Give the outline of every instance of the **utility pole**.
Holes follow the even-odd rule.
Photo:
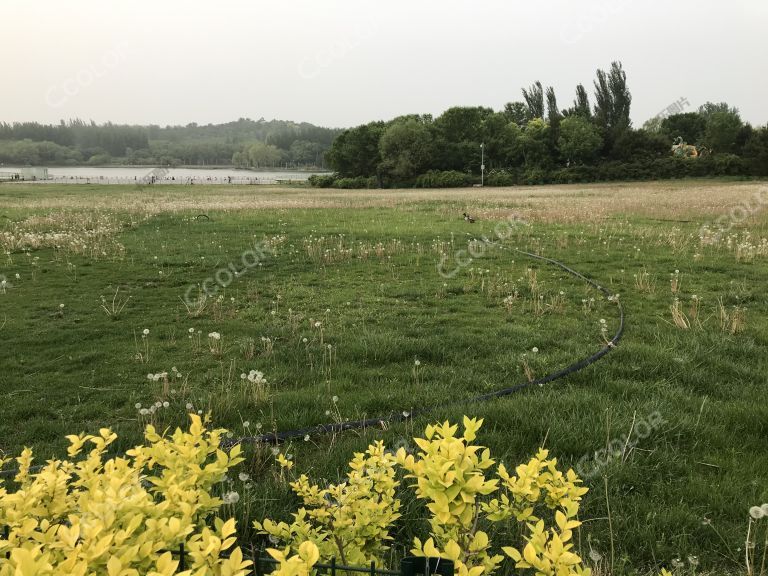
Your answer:
[[[485,168],[484,159],[484,143],[481,143],[481,187],[484,186],[484,172]]]

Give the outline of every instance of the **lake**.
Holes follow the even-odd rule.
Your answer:
[[[148,182],[155,175],[155,183],[202,183],[270,184],[285,180],[304,181],[314,174],[323,172],[297,171],[252,170],[232,168],[160,168],[127,166],[107,167],[74,166],[76,167],[48,167],[49,182],[62,183],[123,183]],[[21,167],[0,165],[0,172],[14,172]]]

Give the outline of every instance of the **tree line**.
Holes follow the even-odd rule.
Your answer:
[[[723,175],[740,176],[768,176],[768,126],[755,128],[742,120],[738,110],[725,103],[706,103],[696,111],[686,112],[687,100],[679,101],[638,129],[633,127],[630,117],[632,98],[623,64],[614,61],[608,70],[597,69],[591,97],[583,84],[576,86],[571,106],[560,108],[554,89],[537,82],[522,90],[522,99],[506,104],[502,111],[484,107],[453,107],[434,119],[431,115],[405,115],[386,122],[373,122],[343,131],[334,140],[325,158],[335,174],[310,179],[315,186],[356,187],[415,186],[420,187],[466,186],[480,181],[481,163],[485,165],[485,183],[491,185],[535,184]]]
[[[340,131],[310,124],[276,120],[269,121],[241,118],[236,121],[223,124],[198,125],[194,123],[183,126],[137,126],[108,123],[102,124],[75,119],[54,124],[43,124],[32,122],[0,123],[0,164],[43,165],[97,165],[110,164],[174,166],[183,165],[234,165],[243,167],[323,168],[325,154]]]

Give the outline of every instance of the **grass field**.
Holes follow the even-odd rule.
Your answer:
[[[768,185],[694,181],[678,183],[449,190],[336,191],[257,187],[160,187],[0,185],[0,389],[3,395],[0,447],[6,455],[32,445],[39,461],[65,452],[64,435],[110,426],[121,435],[121,449],[139,440],[146,422],[163,427],[185,423],[188,410],[210,412],[214,423],[240,437],[418,408],[471,397],[545,375],[600,349],[617,328],[618,307],[591,287],[559,269],[515,252],[514,247],[559,260],[619,294],[626,313],[626,332],[618,347],[601,361],[570,377],[496,401],[438,410],[433,417],[457,419],[463,414],[486,418],[479,440],[509,466],[528,458],[542,445],[587,477],[579,547],[598,570],[643,571],[681,559],[683,572],[737,571],[742,564],[749,507],[768,501],[768,305],[765,288],[768,277]],[[405,447],[429,420],[417,418],[379,429],[298,440],[280,449],[293,456],[297,469],[318,478],[336,479],[351,454],[376,438]],[[230,480],[242,496],[235,513],[242,518],[284,517],[293,502],[267,447],[250,447],[246,481]],[[412,533],[423,529],[415,502],[407,503],[395,550],[402,553]],[[461,212],[470,212],[478,222],[465,223]],[[205,287],[212,297],[198,298]]]

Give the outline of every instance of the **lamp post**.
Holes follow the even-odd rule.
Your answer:
[[[481,143],[480,148],[481,146],[481,187],[485,186],[484,185],[484,172],[485,168],[484,159],[484,143]]]

